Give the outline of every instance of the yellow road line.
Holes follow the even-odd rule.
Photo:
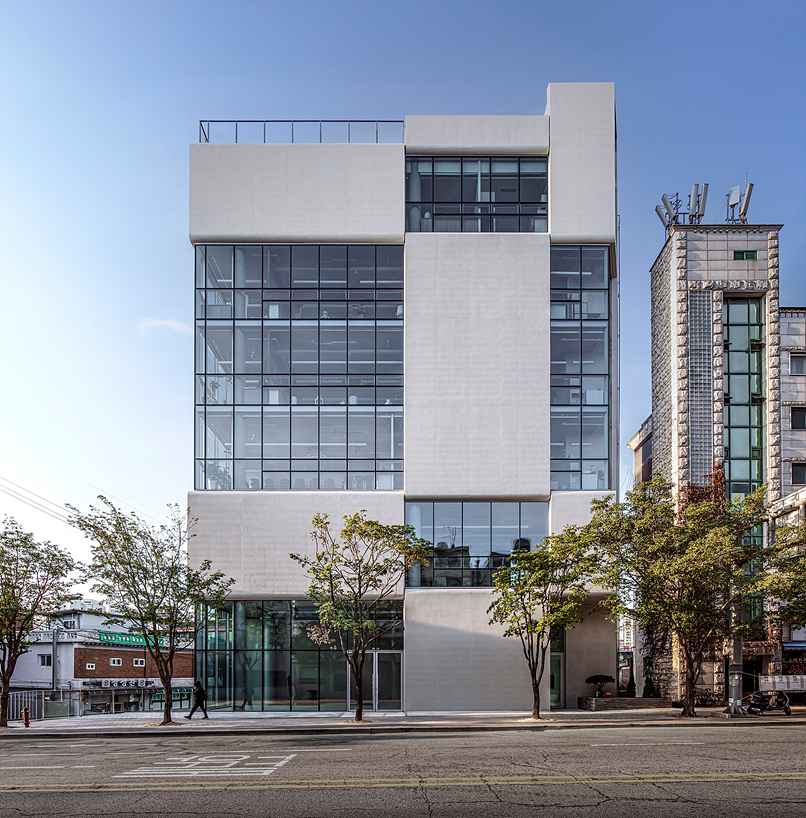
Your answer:
[[[657,774],[635,775],[537,776],[486,777],[482,778],[431,778],[304,780],[248,782],[228,781],[209,781],[189,779],[178,781],[174,779],[139,782],[85,784],[0,786],[0,793],[97,792],[127,792],[213,790],[256,790],[335,789],[357,787],[376,788],[458,787],[495,785],[500,786],[539,786],[556,785],[676,783],[720,783],[789,781],[806,780],[806,772],[794,771],[773,773]]]

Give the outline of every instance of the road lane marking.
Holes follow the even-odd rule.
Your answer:
[[[315,748],[309,749],[287,748],[284,752],[291,752],[295,753],[306,752],[331,752],[352,751],[354,748]],[[263,758],[259,756],[258,758]]]
[[[253,756],[233,753],[219,753],[205,756],[193,755],[167,758],[163,761],[155,761],[150,767],[141,767],[113,776],[117,778],[142,777],[164,777],[173,778],[184,777],[217,776],[237,777],[248,776],[267,776],[294,758],[296,754],[261,756],[259,761],[253,762],[248,760]]]
[[[62,786],[46,785],[2,786],[0,793],[57,792],[150,792],[214,790],[282,790],[349,789],[358,786],[372,788],[397,788],[495,786],[551,786],[619,784],[678,783],[687,785],[721,783],[725,784],[806,780],[806,771],[776,773],[662,774],[607,776],[525,776],[439,779],[435,778],[366,779],[267,781],[197,781],[189,782],[169,781],[157,782],[105,783],[81,785],[67,784]]]
[[[679,745],[702,745],[707,744],[704,742],[659,742],[655,743],[612,743],[590,744],[591,747],[614,746],[656,746]]]
[[[54,766],[16,766],[0,767],[0,770],[20,770],[53,769],[62,769],[67,765],[58,765]]]
[[[83,768],[94,768],[97,766],[95,765],[72,765],[73,770],[74,769]]]

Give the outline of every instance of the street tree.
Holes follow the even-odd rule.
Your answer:
[[[765,589],[768,605],[769,616],[778,625],[788,621],[794,628],[806,628],[806,521],[772,527],[770,567],[766,580]]]
[[[93,591],[101,594],[108,600],[115,621],[129,621],[131,632],[141,635],[155,665],[164,690],[163,726],[171,723],[172,681],[176,653],[193,646],[196,633],[205,623],[196,614],[203,604],[213,610],[221,608],[234,581],[219,571],[213,571],[210,561],[204,561],[197,569],[188,566],[187,543],[193,536],[194,520],[176,506],[170,506],[170,522],[156,527],[148,525],[133,512],[126,514],[105,497],[99,496],[105,508],[91,507],[86,514],[69,505],[72,523],[92,541],[92,560],[88,573],[94,582]]]
[[[50,542],[37,543],[31,533],[24,532],[14,518],[6,517],[0,537],[0,728],[8,727],[9,686],[19,657],[28,651],[32,632],[42,616],[59,610],[80,596],[71,592],[72,584],[70,574],[81,567],[68,553]]]
[[[417,537],[412,526],[384,524],[367,518],[365,509],[353,514],[344,516],[339,540],[331,530],[328,514],[318,514],[313,517],[311,537],[315,546],[315,556],[311,557],[291,553],[290,557],[302,565],[310,580],[308,596],[316,603],[320,625],[309,628],[309,637],[318,644],[331,644],[335,641],[347,660],[351,669],[355,692],[355,722],[363,720],[363,676],[366,653],[386,634],[402,623],[399,618],[389,617],[386,603],[394,596],[400,594],[407,569],[416,564],[424,564],[431,544]]]
[[[567,526],[560,534],[550,535],[532,550],[515,551],[506,565],[493,573],[494,599],[487,611],[491,616],[490,623],[499,623],[505,626],[503,636],[519,638],[530,676],[533,695],[532,719],[540,719],[540,684],[544,675],[552,628],[560,629],[571,628],[584,620],[583,608],[590,589],[588,584],[594,572],[595,564],[590,550],[588,533],[583,527]]]
[[[628,493],[625,502],[619,503],[611,496],[593,501],[590,528],[601,565],[598,582],[607,586],[622,588],[626,592],[606,598],[606,604],[613,619],[620,614],[633,617],[642,627],[668,633],[684,664],[682,716],[694,716],[694,695],[705,655],[716,645],[760,625],[744,615],[764,591],[769,556],[762,536],[755,535],[766,518],[763,488],[738,501],[701,500],[679,509],[670,484],[658,474]]]

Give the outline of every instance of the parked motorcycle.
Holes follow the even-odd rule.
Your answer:
[[[773,692],[763,691],[758,691],[742,699],[742,709],[751,715],[760,715],[763,713],[769,713],[777,711],[783,711],[787,716],[791,715],[791,709],[788,696],[782,691]]]

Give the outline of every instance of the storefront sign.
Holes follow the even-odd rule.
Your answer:
[[[806,675],[800,675],[778,674],[779,675],[763,676],[759,676],[759,686],[761,691],[799,691],[806,690]]]

